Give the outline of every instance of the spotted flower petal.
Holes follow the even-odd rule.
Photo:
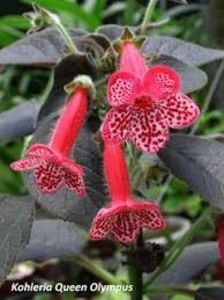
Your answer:
[[[179,129],[184,128],[192,124],[198,117],[200,113],[200,111],[198,107],[190,98],[183,94],[183,93],[180,92],[170,97],[166,100],[162,101],[160,101],[159,105],[161,108],[161,112],[163,116],[163,118],[167,120],[168,126],[174,129]]]
[[[144,152],[148,152],[152,154],[156,153],[164,147],[169,138],[169,132],[167,124],[165,119],[161,117],[161,114],[158,109],[146,110],[140,109],[133,110],[132,124],[130,134],[130,138],[139,150]]]
[[[85,175],[84,174],[83,168],[80,165],[73,161],[69,159],[64,159],[61,163],[63,167],[69,171],[69,172],[79,174],[81,176]]]
[[[13,170],[18,171],[27,171],[25,170],[33,169],[37,167],[41,164],[41,162],[38,158],[32,157],[26,157],[12,163],[11,164],[10,166]]]
[[[139,233],[141,228],[143,227],[149,230],[153,230],[164,229],[165,223],[156,205],[145,202],[136,202],[132,201],[127,205],[121,205],[119,206],[115,205],[110,208],[105,209],[101,209],[95,218],[92,224],[90,232],[90,238],[93,240],[97,240],[102,239],[106,237],[111,237],[120,242],[126,244],[130,244],[134,242]]]
[[[123,106],[119,108],[114,108],[109,111],[104,120],[103,124],[101,128],[103,138],[106,142],[111,144],[125,142],[129,137],[130,124],[132,117],[132,108]]]
[[[26,152],[28,155],[35,156],[39,157],[44,158],[47,156],[51,156],[56,154],[47,146],[42,144],[35,144],[28,148],[28,150]]]
[[[84,197],[86,194],[86,192],[84,182],[82,176],[81,177],[79,173],[72,172],[68,172],[70,171],[65,170],[65,184],[68,189],[72,191],[80,197]]]
[[[34,180],[35,183],[38,189],[43,193],[47,194],[51,194],[55,192],[59,189],[60,189],[64,182],[65,174],[64,168],[59,164],[53,161],[43,161],[41,165],[35,169],[33,174]]]
[[[151,203],[143,202],[139,202],[134,205],[133,204],[132,208],[137,214],[140,220],[141,224],[141,226],[149,230],[160,230],[164,228],[165,226],[165,222],[163,218],[160,213],[159,209],[158,209],[157,205]]]
[[[161,65],[157,65],[155,66],[150,68],[147,72],[143,79],[143,85],[142,83],[143,89],[143,94],[147,94],[151,99],[156,100],[166,99],[168,97],[178,92],[180,87],[180,78],[178,74],[172,69],[167,66]]]
[[[137,214],[134,211],[130,210],[126,210],[125,211],[121,211],[121,212],[116,214],[111,217],[111,234],[114,238],[122,243],[126,244],[130,244],[134,242],[138,235],[140,231],[141,227],[141,223],[139,219]]]
[[[118,210],[117,208],[105,209],[100,210],[96,217],[94,218],[89,235],[92,240],[97,240],[102,239],[108,236],[109,237],[113,238],[118,241],[125,244],[129,244],[133,242],[136,238],[140,231],[140,222],[138,218],[137,214],[130,210],[126,206]]]
[[[110,228],[111,227],[110,224],[111,222],[110,217],[106,217],[105,212],[109,209],[104,209],[104,208],[100,210],[97,215],[94,219],[90,230],[89,235],[91,240],[98,240],[103,239],[109,234]]]
[[[108,80],[107,97],[108,101],[111,106],[114,107],[120,106],[124,104],[131,104],[134,102],[135,96],[136,93],[139,88],[140,84],[140,79],[133,73],[131,73],[119,71],[111,75],[109,81]]]

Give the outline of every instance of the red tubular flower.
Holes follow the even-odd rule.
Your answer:
[[[101,209],[93,221],[90,231],[90,239],[95,240],[102,239],[109,236],[125,244],[131,244],[139,233],[141,228],[145,228],[149,230],[155,230],[164,229],[165,223],[160,214],[158,207],[154,204],[146,202],[138,202],[134,200],[131,194],[126,163],[122,150],[118,144],[114,145],[105,144],[104,157],[104,164],[105,174],[108,184],[111,200],[109,207]]]
[[[87,112],[88,100],[88,88],[83,85],[79,85],[77,84],[70,96],[54,129],[50,140],[48,146],[40,144],[34,144],[26,151],[27,157],[12,163],[11,168],[16,171],[24,171],[34,169],[33,176],[37,189],[44,194],[51,194],[55,192],[65,185],[68,190],[72,191],[82,198],[86,193],[83,178],[83,170],[81,166],[68,158],[69,153],[84,121]]]
[[[200,113],[199,109],[193,101],[180,91],[180,77],[174,70],[167,66],[163,65],[158,65],[148,68],[144,60],[143,56],[133,43],[129,42],[123,42],[119,71],[112,74],[109,80],[107,90],[107,99],[112,108],[107,115],[101,128],[102,134],[105,142],[112,144],[117,143],[121,143],[129,139],[133,142],[138,149],[145,152],[156,153],[164,147],[169,138],[169,128],[178,129],[184,128],[192,124],[198,117]]]

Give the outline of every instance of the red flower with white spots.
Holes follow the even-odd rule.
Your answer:
[[[105,144],[104,157],[104,163],[105,175],[108,183],[108,187],[110,192],[111,200],[109,207],[101,209],[93,221],[90,231],[90,239],[95,240],[102,239],[106,237],[110,237],[125,244],[133,243],[140,232],[141,228],[144,228],[150,231],[159,230],[163,229],[165,225],[165,222],[162,217],[158,208],[155,204],[144,201],[137,201],[133,200],[130,189],[126,163],[124,157],[123,153],[119,145],[113,145]]]
[[[135,144],[138,149],[145,152],[156,153],[164,147],[169,138],[169,128],[178,129],[184,128],[192,124],[198,117],[200,113],[198,106],[188,97],[180,91],[180,77],[174,70],[167,66],[163,65],[158,65],[148,68],[141,53],[132,42],[124,42],[121,55],[119,71],[112,74],[109,80],[107,90],[107,98],[109,103],[112,108],[106,116],[101,129],[105,142],[110,144],[121,143],[129,139]]]
[[[68,158],[69,153],[72,147],[82,125],[87,111],[87,102],[88,100],[87,89],[83,87],[77,87],[77,89],[71,94],[55,127],[48,146],[40,144],[34,144],[26,151],[27,157],[21,159],[15,162],[10,165],[13,170],[18,171],[34,170],[33,175],[34,182],[38,190],[44,194],[51,194],[57,192],[64,184],[68,190],[72,191],[80,197],[83,197],[86,193],[83,178],[83,171],[82,167]]]

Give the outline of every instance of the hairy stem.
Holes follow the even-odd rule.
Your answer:
[[[72,40],[69,34],[65,28],[62,24],[61,22],[57,22],[53,23],[53,24],[58,31],[60,33],[63,38],[65,42],[65,43],[70,51],[70,52],[75,54],[79,53],[78,49],[77,49]]]
[[[143,294],[143,275],[141,270],[133,266],[129,260],[129,266],[128,270],[129,278],[129,283],[133,285],[133,291],[131,295],[131,299],[134,300],[142,300]],[[131,248],[131,251],[138,251],[139,248],[143,246],[144,243],[142,233],[142,229],[137,239],[136,245],[135,249]]]
[[[74,44],[71,37],[61,22],[59,17],[46,9],[42,7],[36,5],[37,9],[38,12],[39,10],[40,15],[44,21],[48,24],[53,26],[60,34],[71,53],[78,54],[79,52],[75,45]]]
[[[155,7],[157,2],[157,0],[150,0],[149,2],[146,10],[145,13],[142,24],[141,25],[140,34],[144,35],[145,34],[147,30],[148,24],[150,21]]]

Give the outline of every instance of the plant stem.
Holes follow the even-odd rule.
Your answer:
[[[136,268],[136,300],[142,300],[143,294],[143,274],[142,270],[137,270]],[[139,236],[138,235],[136,246],[137,244],[137,252],[139,248],[143,247],[144,243],[142,231],[141,229]]]
[[[168,17],[165,18],[159,21],[150,23],[151,24],[147,24],[147,26],[146,30],[148,31],[148,30],[160,28],[167,24],[170,20],[170,18]],[[141,24],[140,26],[136,27],[135,31],[134,31],[136,35],[139,35],[141,31]]]
[[[195,294],[194,290],[188,289],[183,287],[183,288],[179,286],[175,287],[169,286],[161,286],[157,287],[154,287],[156,288],[150,287],[146,289],[146,293],[150,295],[155,294],[165,294],[172,295],[179,294],[191,296],[194,296]]]
[[[141,270],[133,266],[129,258],[129,265],[128,269],[129,279],[129,284],[132,284],[133,286],[133,291],[131,295],[131,299],[134,300],[142,300],[143,294],[143,275]],[[131,251],[138,251],[139,248],[143,246],[144,243],[142,233],[142,229],[141,231],[136,242],[136,246],[135,248],[133,247],[132,246]]]
[[[212,100],[213,96],[220,81],[222,75],[224,71],[224,60],[222,60],[210,87],[206,98],[202,108],[201,111],[201,115],[190,131],[190,135],[194,136],[196,133],[201,123],[202,119],[202,118],[207,111],[209,107]],[[166,180],[161,192],[156,201],[157,204],[160,204],[164,197],[174,177],[171,173]]]
[[[133,290],[130,295],[131,300],[135,300],[136,298],[136,281],[135,283],[136,277],[135,269],[132,265],[130,261],[130,259],[128,259],[128,272],[129,284],[132,285],[133,285]],[[129,251],[131,252],[135,251],[134,250],[133,246],[130,246]]]
[[[141,25],[140,34],[144,35],[146,32],[148,25],[149,21],[150,22],[152,15],[154,9],[158,0],[149,0],[149,2],[146,10],[145,13],[142,24]]]
[[[56,26],[55,27],[61,35],[65,42],[65,43],[70,51],[71,53],[75,54],[79,53],[78,49],[77,49],[72,40],[69,34],[65,28],[62,24],[61,22],[56,22],[52,24],[52,25]]]
[[[206,208],[203,213],[191,227],[185,235],[179,240],[175,243],[169,252],[169,253],[163,261],[159,267],[150,278],[146,281],[145,286],[145,288],[150,285],[158,278],[160,274],[170,268],[170,267],[176,260],[190,241],[201,226],[213,212],[213,208],[211,207]]]
[[[76,54],[80,53],[74,44],[72,39],[67,31],[61,22],[60,18],[56,15],[52,13],[46,9],[42,7],[35,5],[36,9],[39,13],[41,18],[48,24],[53,26],[60,34],[71,53]]]
[[[89,258],[84,255],[78,255],[73,261],[78,265],[84,268],[102,280],[102,281],[112,285],[122,285],[126,283],[122,280],[116,277],[112,274],[101,267],[92,262]]]

